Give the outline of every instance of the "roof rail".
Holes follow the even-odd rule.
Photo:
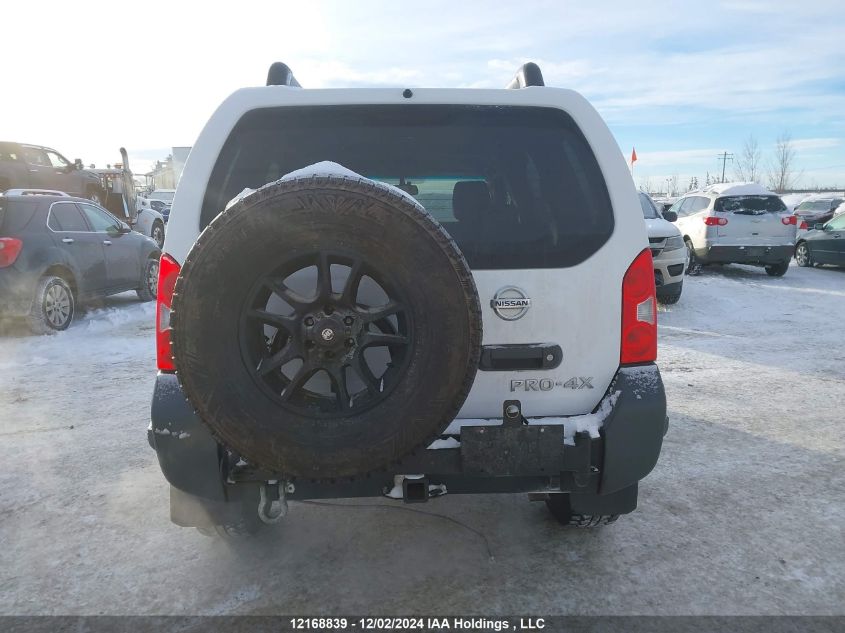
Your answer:
[[[274,62],[269,68],[266,85],[269,86],[275,86],[280,85],[284,86],[297,87],[301,88],[301,86],[295,78],[290,68],[285,64],[281,62]]]
[[[506,85],[505,89],[518,89],[530,86],[545,86],[542,74],[538,64],[531,62],[527,62],[520,67],[511,82]]]
[[[26,189],[18,188],[16,189],[10,189],[4,192],[4,195],[8,196],[21,195],[46,195],[53,196],[72,197],[68,193],[56,190],[40,189]]]

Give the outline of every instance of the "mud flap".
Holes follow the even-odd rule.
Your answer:
[[[182,394],[175,374],[160,373],[156,379],[151,410],[152,427],[149,432],[149,441],[157,453],[161,469],[167,480],[173,487],[196,496],[211,500],[226,501],[227,497],[224,482],[222,450],[203,423],[194,413],[189,403],[182,397],[174,398],[172,394]]]

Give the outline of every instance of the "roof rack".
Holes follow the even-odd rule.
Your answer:
[[[4,195],[9,196],[22,195],[20,196],[29,195],[46,195],[51,196],[72,197],[68,193],[56,190],[40,189],[26,189],[18,188],[16,189],[10,189],[4,192]]]
[[[518,89],[533,86],[545,86],[541,70],[537,64],[532,62],[527,62],[519,68],[514,78],[504,87],[507,89]]]
[[[269,68],[266,85],[269,86],[285,86],[302,88],[295,78],[290,68],[285,64],[281,62],[274,62]]]

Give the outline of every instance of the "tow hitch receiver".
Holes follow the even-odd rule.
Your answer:
[[[428,501],[429,495],[429,483],[427,477],[417,478],[409,478],[405,477],[402,484],[403,490],[403,501],[406,503],[423,503]]]

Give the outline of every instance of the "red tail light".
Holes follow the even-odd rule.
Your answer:
[[[159,370],[171,371],[176,370],[172,354],[170,335],[171,330],[170,317],[174,288],[180,269],[179,265],[169,254],[162,254],[160,261],[157,291],[156,320],[157,365]]]
[[[800,226],[799,224],[799,229],[802,230],[808,230],[808,225],[806,221],[802,220]]]
[[[655,361],[657,356],[657,316],[656,293],[652,255],[649,249],[644,249],[629,267],[623,279],[622,292],[622,330],[620,360],[622,364],[646,363]]]
[[[704,218],[705,225],[710,226],[724,226],[728,224],[728,219],[721,217],[708,216]]]
[[[22,248],[22,241],[15,238],[0,238],[0,268],[11,266],[16,260]]]
[[[780,219],[784,225],[798,225],[798,217],[794,215],[784,216]]]

